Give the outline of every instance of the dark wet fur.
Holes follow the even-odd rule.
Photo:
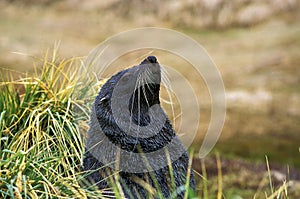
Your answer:
[[[91,117],[96,117],[104,133],[110,141],[124,150],[134,153],[138,153],[142,151],[146,153],[158,150],[164,147],[170,143],[172,139],[178,139],[168,118],[162,129],[154,135],[148,138],[136,137],[129,135],[117,126],[112,115],[111,104],[112,91],[117,83],[123,75],[129,74],[141,69],[142,64],[156,64],[159,66],[154,56],[150,56],[139,65],[122,71],[113,76],[104,84],[94,102],[95,112]],[[126,198],[148,198],[149,194],[145,189],[136,182],[136,177],[149,183],[156,190],[158,185],[164,198],[169,197],[177,191],[172,188],[170,175],[174,176],[176,188],[185,188],[189,158],[185,151],[179,158],[172,163],[173,171],[171,175],[168,165],[162,168],[153,172],[156,182],[154,182],[149,172],[141,173],[130,173],[122,171],[119,172],[120,180]],[[150,118],[148,114],[148,108],[155,104],[160,104],[159,98],[160,82],[160,66],[158,70],[154,70],[152,74],[159,83],[149,83],[136,89],[129,102],[128,107],[131,111],[132,122],[140,126],[147,126],[150,122]],[[83,162],[84,171],[98,170],[87,175],[87,180],[91,183],[96,183],[100,189],[109,188],[109,181],[103,180],[108,176],[112,174],[116,171],[106,166],[97,159],[88,151],[86,151]],[[96,131],[94,122],[91,118],[90,128],[87,139],[94,139],[89,134]],[[191,171],[190,182],[190,188],[195,191],[195,181],[193,173]],[[183,198],[185,191],[180,189],[174,198]],[[134,76],[129,76],[130,78],[123,80],[125,86],[127,81],[135,81]]]

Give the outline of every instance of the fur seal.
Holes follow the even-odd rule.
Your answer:
[[[138,65],[121,71],[114,75],[103,85],[94,102],[90,118],[90,128],[88,132],[86,143],[86,150],[83,161],[83,168],[88,174],[86,178],[89,183],[96,184],[101,190],[109,187],[116,183],[120,183],[123,191],[126,198],[147,198],[151,197],[176,198],[183,198],[186,191],[186,184],[189,184],[189,189],[195,191],[195,180],[193,170],[188,177],[188,168],[189,158],[187,153],[172,127],[171,123],[160,105],[159,95],[161,80],[161,68],[155,56],[149,56]],[[111,176],[116,173],[120,176],[117,179],[111,180]]]

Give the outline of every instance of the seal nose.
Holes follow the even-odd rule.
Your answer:
[[[142,64],[157,63],[158,63],[157,60],[158,59],[154,56],[149,56],[140,63]]]
[[[157,63],[157,58],[154,56],[148,56],[147,59],[150,63]]]

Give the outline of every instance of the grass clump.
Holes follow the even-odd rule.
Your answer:
[[[79,167],[83,153],[84,146],[80,130],[87,128],[88,114],[88,107],[91,100],[89,93],[89,85],[93,85],[93,80],[85,79],[83,85],[83,78],[79,76],[82,65],[80,59],[73,58],[65,60],[57,60],[56,50],[51,57],[47,52],[41,63],[41,71],[36,73],[33,77],[27,77],[15,80],[2,81],[0,85],[0,173],[0,198],[41,198],[52,197],[67,198],[71,197],[85,198],[86,194],[80,187],[79,183],[80,173]]]

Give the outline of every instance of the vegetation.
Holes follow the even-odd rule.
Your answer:
[[[80,133],[80,129],[86,129],[88,117],[88,103],[89,99],[82,96],[88,96],[86,87],[82,87],[82,82],[79,82],[77,77],[81,60],[77,59],[57,60],[56,51],[55,50],[52,56],[47,53],[42,61],[42,71],[38,72],[32,77],[26,77],[21,79],[1,82],[0,103],[0,127],[1,147],[0,154],[1,158],[0,167],[0,198],[7,198],[13,197],[18,198],[42,198],[59,196],[67,198],[71,196],[82,198],[87,194],[80,188],[78,180],[81,178],[79,165],[83,154],[83,142]]]
[[[88,189],[80,187],[85,174],[81,172],[80,166],[84,150],[84,134],[88,127],[89,108],[96,93],[98,84],[96,80],[92,78],[83,77],[82,72],[84,68],[79,58],[63,59],[59,60],[56,49],[52,54],[46,53],[44,58],[38,61],[42,69],[31,77],[27,76],[18,80],[8,80],[1,82],[0,93],[0,178],[0,198],[88,198],[104,197],[107,190],[98,191],[92,187]],[[220,158],[217,154],[217,178],[210,179],[207,174],[204,161],[201,162],[201,172],[198,176],[197,194],[199,198],[225,198],[223,181],[229,176],[223,176]],[[266,193],[266,198],[288,198],[288,186],[285,180],[280,187],[274,188],[269,170],[270,189]],[[123,195],[119,185],[115,184],[110,191],[115,192],[118,199]],[[243,195],[240,191],[241,195],[228,195],[239,199]],[[112,177],[116,179],[117,175]]]

